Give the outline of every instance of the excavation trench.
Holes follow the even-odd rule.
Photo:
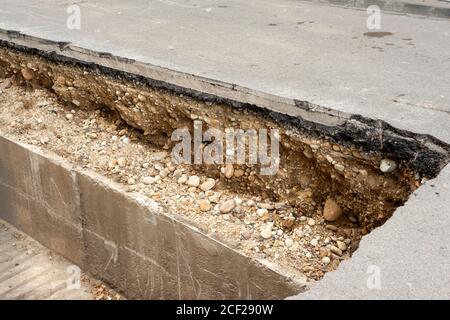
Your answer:
[[[0,130],[3,135],[51,151],[77,165],[90,169],[126,186],[128,191],[137,192],[155,201],[168,210],[182,216],[205,233],[228,244],[250,257],[269,260],[299,276],[306,276],[308,280],[319,280],[326,272],[336,269],[341,261],[350,258],[362,236],[384,223],[423,181],[434,177],[449,160],[449,146],[431,137],[398,130],[384,123],[353,116],[341,126],[325,126],[255,106],[200,93],[117,71],[2,42],[0,49]],[[175,129],[187,128],[194,137],[194,123],[200,124],[203,133],[212,128],[224,133],[227,128],[248,130],[279,130],[279,167],[275,175],[261,175],[261,164],[177,164],[172,160],[171,151],[178,142],[170,139]],[[298,101],[297,108],[311,109],[310,105]],[[209,143],[203,142],[203,150]],[[324,212],[325,202],[329,208]]]

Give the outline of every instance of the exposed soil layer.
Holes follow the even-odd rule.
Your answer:
[[[171,211],[186,216],[206,232],[223,239],[251,256],[268,259],[304,273],[311,279],[320,279],[325,272],[335,269],[341,260],[350,257],[361,237],[387,220],[398,206],[402,205],[425,178],[434,176],[448,159],[448,146],[432,138],[398,131],[381,122],[374,123],[373,132],[359,125],[370,122],[356,117],[343,128],[324,128],[306,123],[301,119],[214,97],[181,93],[153,82],[109,72],[98,66],[55,62],[38,55],[32,55],[0,47],[0,131],[28,143],[42,146],[75,163],[92,169],[128,185],[130,191],[139,192],[157,201]],[[213,127],[224,133],[226,128],[249,130],[278,129],[280,136],[280,167],[275,175],[260,175],[260,165],[193,165],[173,163],[170,152],[175,143],[170,139],[174,129],[187,128],[193,134],[193,120],[202,121],[203,132]],[[335,222],[324,219],[324,205],[327,200],[343,213]],[[381,171],[380,162],[395,163],[395,168]],[[208,180],[212,188],[202,188]],[[300,101],[298,107],[309,107]],[[232,209],[222,210],[227,205]]]

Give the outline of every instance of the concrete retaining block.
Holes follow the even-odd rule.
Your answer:
[[[22,145],[0,136],[0,217],[75,263],[94,276],[101,279],[131,298],[154,299],[281,299],[305,290],[306,286],[303,277],[296,277],[266,263],[245,256],[231,247],[205,234],[173,212],[167,212],[156,203],[138,194],[125,192],[122,186],[92,172],[70,165],[64,160],[33,147]]]
[[[78,209],[78,194],[75,182],[75,173],[71,171],[70,167],[62,162],[38,153],[24,146],[20,145],[0,136],[0,217],[34,238],[49,248],[70,259],[78,265],[82,265],[83,259],[83,251],[80,213]]]

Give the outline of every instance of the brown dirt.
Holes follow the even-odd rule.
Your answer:
[[[311,279],[320,279],[325,272],[335,269],[341,260],[349,258],[361,237],[387,220],[398,206],[403,204],[414,189],[419,186],[419,177],[402,164],[394,172],[383,174],[378,167],[383,155],[364,153],[357,149],[334,144],[326,140],[309,137],[262,118],[251,110],[240,109],[224,104],[205,102],[164,90],[46,61],[38,57],[0,49],[0,133],[54,152],[78,165],[86,167],[129,185],[129,190],[139,192],[157,201],[172,211],[186,216],[206,232],[234,245],[248,255],[269,260],[304,273]],[[234,177],[225,178],[222,165],[176,165],[171,162],[170,151],[173,145],[170,136],[174,129],[186,127],[192,131],[193,119],[202,120],[206,129],[212,127],[222,130],[226,128],[244,129],[277,128],[280,133],[280,171],[274,176],[258,175],[258,166],[246,165],[234,165]],[[322,211],[327,198],[335,199],[343,211],[343,216],[334,223],[324,221]],[[212,190],[206,192],[186,185],[184,179],[197,174],[202,182],[212,177],[216,184]],[[236,206],[230,214],[219,214],[219,205],[229,199],[235,199]],[[260,231],[273,222],[271,239],[262,238]],[[153,177],[151,185],[143,184],[143,177]]]

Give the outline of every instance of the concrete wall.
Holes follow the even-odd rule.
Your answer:
[[[93,276],[103,280],[130,298],[161,299],[281,299],[306,289],[304,282],[250,258],[206,235],[184,221],[179,216],[164,211],[154,202],[137,194],[126,193],[120,186],[91,172],[77,168],[54,156],[40,151],[36,148],[22,145],[0,136],[0,217],[75,263]]]

